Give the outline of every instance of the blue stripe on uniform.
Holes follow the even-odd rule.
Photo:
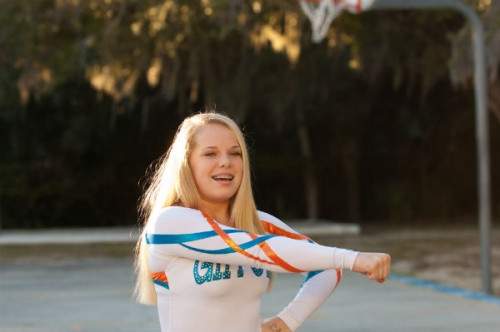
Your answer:
[[[307,273],[305,280],[304,279],[303,284],[316,275],[324,271],[325,270],[318,270],[316,271],[312,271]]]
[[[153,283],[163,287],[167,289],[169,289],[169,284],[164,282],[160,280],[157,280],[153,279]]]
[[[202,232],[183,234],[146,234],[146,244],[177,244],[181,243],[194,241],[208,238],[219,235],[214,231],[206,231]],[[229,229],[231,230],[225,230],[226,233],[240,233],[245,231],[239,230],[235,230]]]
[[[229,247],[221,249],[209,250],[211,249],[203,249],[192,247],[182,243],[179,244],[186,248],[191,250],[203,253],[212,254],[228,254],[233,253],[236,251],[234,249]],[[251,241],[249,241],[240,245],[238,246],[243,249],[247,249],[265,241],[270,238],[275,237],[275,235],[273,235],[267,234],[269,235],[264,235],[257,238]]]

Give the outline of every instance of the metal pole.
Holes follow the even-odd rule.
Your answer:
[[[476,113],[476,134],[477,166],[478,206],[480,237],[481,263],[482,288],[484,293],[493,294],[491,271],[491,212],[490,179],[489,126],[487,100],[487,86],[485,58],[484,31],[482,23],[476,12],[469,6],[458,0],[376,0],[370,9],[429,9],[448,8],[456,10],[466,17],[472,27],[472,36],[474,60],[474,80]]]
[[[1,189],[0,192],[0,233],[2,230],[3,223],[2,214],[2,200]]]

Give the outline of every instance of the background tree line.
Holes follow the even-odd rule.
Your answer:
[[[369,222],[388,221],[404,225],[417,222],[460,222],[476,215],[474,104],[472,91],[469,32],[463,18],[451,11],[423,12],[367,12],[357,16],[345,14],[335,21],[324,43],[312,44],[309,25],[296,1],[192,0],[29,0],[1,1],[0,19],[0,217],[3,228],[30,227],[120,225],[135,223],[137,201],[148,165],[166,150],[180,121],[189,114],[210,106],[239,120],[248,138],[252,156],[254,184],[258,207],[286,218],[321,218]],[[469,1],[480,12],[486,27],[490,91],[493,207],[496,218],[500,215],[498,166],[500,161],[500,84],[498,79],[500,52],[500,4],[495,1]]]

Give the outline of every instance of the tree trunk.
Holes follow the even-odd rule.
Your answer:
[[[342,155],[342,165],[344,169],[344,173],[347,179],[347,184],[348,212],[350,220],[358,221],[361,217],[360,208],[360,193],[359,164],[359,159],[358,146],[355,140],[349,140],[344,147],[344,151]]]
[[[489,107],[491,111],[494,115],[499,124],[500,124],[500,81],[496,81],[495,83],[490,84],[489,95]]]
[[[149,98],[146,97],[143,102],[142,105],[141,119],[140,128],[141,133],[143,134],[145,133],[148,126],[149,121],[150,103]]]
[[[317,180],[314,169],[314,162],[312,154],[309,131],[307,127],[303,121],[301,121],[301,115],[299,115],[297,125],[298,135],[302,157],[305,163],[304,172],[304,190],[306,202],[307,214],[307,219],[318,219],[318,187]]]

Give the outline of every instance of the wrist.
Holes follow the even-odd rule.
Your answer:
[[[352,250],[339,248],[335,248],[334,255],[334,259],[337,263],[338,261],[339,268],[351,270],[352,271],[354,267],[354,264],[360,252]]]
[[[276,318],[280,320],[287,328],[290,331],[295,331],[301,324],[301,322],[297,321],[297,319],[293,317],[293,315],[285,309],[278,314],[277,313]]]

